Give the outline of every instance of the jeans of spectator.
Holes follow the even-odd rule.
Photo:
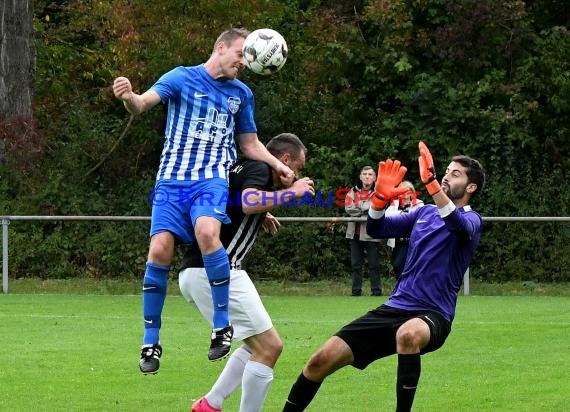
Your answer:
[[[372,295],[382,295],[379,265],[379,242],[360,241],[357,234],[351,241],[351,264],[352,286],[352,295],[358,296],[362,294],[362,284],[363,278],[362,269],[365,251],[368,264],[369,275]]]

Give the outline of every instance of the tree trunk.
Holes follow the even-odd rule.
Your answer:
[[[34,55],[32,36],[32,20],[33,13],[32,0],[0,0],[0,120],[7,120],[12,118],[31,119],[33,114],[33,98],[32,79]]]

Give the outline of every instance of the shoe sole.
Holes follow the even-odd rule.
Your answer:
[[[211,359],[209,358],[207,359],[211,362],[214,362],[221,361],[227,358],[228,356],[229,358],[230,352],[228,352],[228,353],[221,357],[215,359]]]
[[[154,375],[158,374],[159,370],[158,367],[156,370],[152,371],[143,371],[143,370],[139,368],[140,372],[144,375]]]
[[[145,375],[154,375],[158,374],[159,370],[157,369],[153,371],[144,371],[141,369],[139,369],[142,374]]]

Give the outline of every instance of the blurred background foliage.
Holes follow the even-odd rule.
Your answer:
[[[283,70],[268,78],[245,72],[242,78],[256,94],[256,117],[262,141],[287,130],[300,136],[311,151],[304,175],[313,177],[319,190],[325,193],[357,184],[360,167],[389,157],[401,159],[409,168],[407,177],[422,191],[417,172],[417,142],[423,138],[432,150],[440,178],[451,156],[462,153],[478,158],[487,169],[488,186],[472,205],[486,216],[569,216],[570,196],[568,178],[570,142],[570,6],[565,0],[402,0],[247,0],[105,0],[34,0],[35,71],[35,132],[9,144],[7,159],[0,167],[0,214],[9,215],[150,215],[147,193],[152,189],[162,145],[165,110],[158,107],[134,119],[125,134],[130,115],[112,94],[111,85],[115,76],[128,76],[137,92],[143,92],[163,73],[178,65],[196,65],[207,59],[220,32],[231,26],[270,27],[282,33],[289,43],[289,59]],[[142,276],[148,243],[148,223],[47,223],[13,222],[10,229],[10,276],[87,277],[100,278]],[[540,281],[570,281],[570,224],[486,223],[482,242],[471,267],[471,275],[485,281],[527,280]],[[349,251],[342,224],[285,223],[277,237],[262,236],[246,264],[253,277],[296,280],[348,277]],[[303,206],[276,211],[276,216],[346,216],[342,207]]]

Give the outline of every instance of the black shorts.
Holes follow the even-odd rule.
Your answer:
[[[352,350],[354,358],[353,367],[360,369],[364,369],[371,363],[378,359],[392,355],[396,353],[396,334],[401,325],[412,318],[420,318],[427,324],[430,330],[430,342],[420,351],[420,355],[437,350],[443,345],[451,330],[451,322],[447,321],[441,314],[433,311],[410,311],[393,308],[386,305],[381,306],[356,319],[339,330],[335,335],[344,340]]]

